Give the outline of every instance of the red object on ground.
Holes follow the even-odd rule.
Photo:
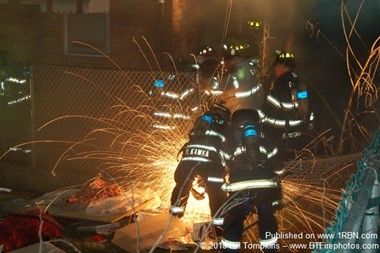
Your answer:
[[[98,243],[101,243],[106,242],[106,237],[102,235],[98,234],[94,236],[93,235],[92,240],[93,240]]]
[[[60,224],[52,217],[46,213],[41,214],[41,210],[35,209],[26,213],[20,214],[11,214],[6,216],[0,220],[0,245],[3,245],[3,251],[5,252],[13,250],[20,248],[36,243],[40,241],[39,233],[42,219],[41,236],[42,240],[49,240],[53,238],[63,237],[63,226]]]

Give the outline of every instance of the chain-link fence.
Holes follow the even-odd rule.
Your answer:
[[[196,89],[192,89],[196,79],[196,72],[175,72],[127,71],[116,69],[85,68],[36,64],[30,66],[18,65],[1,67],[1,108],[0,121],[1,154],[7,153],[0,162],[32,167],[49,173],[58,170],[62,173],[73,172],[79,174],[94,175],[97,171],[110,168],[114,171],[125,168],[126,164],[131,164],[137,169],[149,162],[152,166],[168,153],[172,153],[168,159],[176,163],[175,155],[185,140],[191,123],[191,115],[195,115],[192,110],[203,101]],[[310,184],[318,184],[330,173],[360,158],[360,153],[346,156],[322,159],[297,160],[287,164],[290,175],[286,178]],[[135,174],[140,174],[132,168],[127,168]],[[147,156],[142,156],[143,149]],[[147,151],[148,145],[152,149]]]
[[[31,108],[30,79],[30,67],[17,63],[7,63],[0,67],[0,149],[1,154],[11,149],[10,153],[7,157],[8,161],[20,165],[27,165],[31,163],[30,156],[31,152],[30,147],[27,146],[17,147],[17,145],[31,138],[32,134],[32,123],[30,115]]]
[[[157,123],[160,119],[153,119],[154,115],[158,116],[157,111],[161,108],[161,115],[167,109],[172,116],[189,115],[189,107],[198,104],[198,98],[193,89],[193,94],[185,99],[186,91],[190,89],[195,80],[195,72],[163,72],[125,71],[117,69],[104,69],[69,67],[37,64],[27,68],[16,67],[2,68],[1,123],[1,153],[8,152],[0,162],[5,163],[21,163],[25,165],[52,170],[59,160],[61,170],[71,170],[94,173],[94,168],[99,167],[99,159],[75,160],[66,166],[66,157],[78,157],[83,150],[83,145],[78,145],[82,141],[89,143],[88,135],[96,131],[105,131],[111,122],[125,134],[139,131],[152,132],[153,122]],[[110,143],[115,139],[105,135],[97,135],[95,140],[88,144],[95,153],[99,146],[112,148]],[[190,120],[181,125],[186,128]],[[179,112],[172,112],[174,107]],[[146,117],[140,121],[139,117]]]

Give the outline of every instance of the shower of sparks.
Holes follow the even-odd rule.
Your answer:
[[[39,132],[67,119],[93,121],[97,127],[90,131],[81,139],[75,142],[69,141],[57,141],[57,143],[64,143],[69,146],[62,154],[53,168],[52,173],[57,175],[60,168],[60,163],[66,160],[90,160],[97,161],[99,165],[94,170],[103,171],[127,191],[135,189],[141,190],[150,189],[159,195],[161,202],[160,208],[168,210],[170,203],[170,198],[174,183],[174,172],[178,164],[178,152],[188,139],[188,133],[192,126],[192,120],[186,117],[171,117],[171,115],[187,115],[185,108],[179,99],[173,99],[170,105],[158,103],[137,85],[130,88],[131,92],[139,96],[139,104],[135,106],[128,106],[119,99],[114,100],[120,102],[108,109],[98,117],[82,115],[68,115],[57,118],[40,127]],[[284,180],[283,184],[283,207],[277,212],[277,216],[281,231],[289,231],[309,233],[322,233],[324,226],[332,218],[342,192]],[[184,219],[191,222],[204,222],[210,220],[210,212],[207,193],[204,199],[200,201],[190,196]],[[257,226],[252,226],[256,221],[257,217],[253,214],[247,218],[247,228],[246,235],[250,241],[257,241]],[[209,96],[204,102],[216,101],[218,97]],[[164,123],[170,127],[166,129],[153,127]],[[50,141],[37,141],[37,143],[54,142]],[[208,107],[204,104],[200,104],[200,108]],[[162,108],[166,112],[161,114]],[[81,79],[88,81],[85,77]]]
[[[161,198],[161,207],[168,208],[170,204],[170,197],[174,184],[174,172],[180,158],[178,152],[187,140],[187,135],[193,122],[174,118],[165,117],[166,123],[176,126],[169,130],[153,128],[154,125],[163,123],[155,115],[156,110],[147,96],[146,101],[136,108],[132,108],[125,105],[113,106],[111,115],[92,119],[104,125],[104,127],[95,129],[86,135],[84,139],[77,142],[69,148],[81,146],[85,149],[76,153],[75,157],[63,155],[62,159],[72,160],[77,159],[85,159],[98,160],[101,168],[114,178],[118,184],[127,189],[153,189]],[[300,183],[283,180],[283,208],[277,214],[281,230],[303,231],[309,233],[322,233],[324,224],[330,220],[340,198],[341,192]],[[207,193],[204,199],[200,201],[190,197],[184,218],[196,222],[203,222],[210,219]],[[254,240],[254,230],[250,229],[246,231],[248,237]],[[256,218],[254,214],[247,219],[247,223],[254,223]],[[42,129],[62,118],[60,118],[45,124]],[[100,140],[108,139],[108,141],[99,143]],[[54,169],[59,169],[59,162]],[[171,108],[178,111],[182,108]]]
[[[128,105],[119,98],[115,98],[116,104],[109,108],[98,117],[82,115],[68,115],[57,118],[43,125],[39,130],[49,127],[66,119],[93,121],[97,127],[90,131],[81,139],[75,142],[69,141],[56,141],[70,145],[57,161],[52,171],[54,176],[63,160],[91,160],[99,162],[98,168],[93,169],[105,173],[127,191],[135,189],[151,189],[159,195],[161,202],[160,207],[167,210],[170,205],[170,198],[174,183],[174,172],[180,158],[179,151],[188,139],[188,133],[192,126],[194,115],[189,115],[190,110],[186,110],[182,102],[191,92],[186,90],[179,93],[162,92],[157,94],[162,98],[155,100],[148,91],[144,91],[137,85],[129,86],[130,91],[139,96],[137,105]],[[330,188],[319,187],[284,179],[282,183],[283,189],[283,202],[281,208],[276,213],[279,224],[279,231],[301,232],[311,234],[321,233],[334,215],[341,196],[341,191]],[[203,200],[197,200],[190,195],[184,218],[192,222],[204,222],[210,220],[207,193]],[[258,243],[256,222],[258,217],[253,213],[246,220],[246,240]],[[203,103],[197,105],[202,109],[206,108],[208,103],[218,101],[218,95],[205,93],[206,99],[202,99]],[[98,86],[85,77],[66,72],[68,74]],[[51,140],[45,141],[36,141],[36,143],[55,142]],[[171,99],[171,103],[162,103],[166,99]],[[318,141],[323,141],[320,135]]]
[[[126,189],[144,189],[149,188],[158,193],[164,206],[168,206],[172,188],[174,187],[174,172],[178,163],[178,152],[187,140],[187,135],[191,126],[191,121],[182,121],[180,125],[177,118],[167,118],[165,122],[176,127],[168,129],[153,128],[154,126],[163,123],[154,116],[155,108],[147,105],[136,108],[131,108],[125,105],[119,105],[112,108],[112,114],[108,117],[91,118],[93,120],[104,125],[104,127],[95,129],[86,135],[84,139],[79,141],[68,148],[57,163],[52,172],[54,174],[59,168],[59,163],[63,160],[71,160],[86,159],[99,161],[99,167],[110,175],[118,184]],[[80,116],[66,116],[54,120],[44,125],[40,130],[57,121],[70,117],[81,118]],[[75,157],[67,156],[74,147],[76,148]],[[148,97],[146,102],[149,103]],[[84,116],[83,119],[89,118]]]

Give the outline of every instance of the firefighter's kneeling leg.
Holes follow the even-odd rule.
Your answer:
[[[207,182],[206,180],[206,191],[209,197],[209,202],[211,214],[214,218],[214,216],[220,217],[221,210],[219,210],[221,206],[225,203],[226,199],[226,193],[221,190],[221,183],[211,182]]]
[[[276,206],[272,204],[276,198],[276,197],[280,196],[281,192],[281,188],[277,188],[273,189],[268,189],[269,192],[267,193],[269,198],[265,200],[260,201],[256,205],[257,210],[258,214],[258,221],[260,237],[260,244],[264,251],[265,252],[276,252],[279,248],[278,235],[277,237],[278,228],[278,224],[275,215]]]
[[[179,218],[183,216],[189,196],[190,189],[191,189],[194,178],[194,174],[195,170],[194,169],[196,165],[190,162],[180,162],[175,172],[174,177],[176,184],[172,192],[171,199],[171,208],[170,212],[175,216],[179,217]]]
[[[240,246],[242,237],[243,229],[243,224],[246,217],[249,212],[249,200],[229,210],[226,214],[224,218],[223,232],[223,236],[221,242],[221,251],[228,253],[235,253],[240,251]]]

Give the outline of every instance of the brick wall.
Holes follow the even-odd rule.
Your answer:
[[[172,66],[170,57],[162,52],[169,53],[176,62],[181,58],[189,58],[189,54],[194,53],[202,46],[204,30],[199,28],[200,22],[198,22],[200,7],[199,0],[188,1],[178,0],[166,0],[163,5],[156,0],[112,0],[111,5],[109,29],[110,33],[110,57],[123,68],[134,69],[148,69],[148,64],[141,53],[145,53],[150,64],[156,69],[156,65],[151,50],[152,48],[163,68]],[[12,3],[8,4],[0,4],[0,52],[6,53],[11,59],[23,62],[31,62],[62,65],[74,65],[111,66],[112,64],[109,60],[97,57],[91,57],[69,56],[64,54],[64,14],[42,12],[39,5],[24,5]],[[134,39],[142,49],[140,52]]]
[[[199,49],[206,44],[216,45],[221,44],[226,2],[211,0],[165,0],[164,5],[157,0],[111,0],[111,5],[109,29],[110,33],[110,56],[121,68],[134,69],[148,69],[149,65],[143,57],[142,52],[146,54],[149,63],[152,67],[157,69],[157,65],[151,52],[151,48],[160,62],[162,68],[173,68],[169,53],[180,69],[182,67],[179,60],[193,61],[191,54],[197,53]],[[113,65],[108,59],[97,57],[91,57],[69,56],[64,54],[64,13],[42,12],[39,5],[23,5],[15,2],[7,4],[0,4],[0,52],[6,52],[11,59],[23,62],[28,62],[63,65],[84,65],[109,67]],[[142,48],[141,52],[136,44]]]
[[[186,64],[180,64],[180,60],[185,63],[194,61],[190,55],[196,53],[206,44],[216,47],[221,46],[225,30],[227,36],[233,34],[243,34],[250,37],[246,24],[249,19],[255,19],[259,20],[270,19],[271,38],[268,42],[273,53],[275,49],[281,49],[286,47],[298,56],[302,56],[302,38],[304,31],[306,16],[313,8],[312,0],[308,1],[294,0],[285,3],[281,1],[270,2],[259,0],[245,0],[233,1],[230,17],[225,14],[229,1],[211,0],[165,0],[163,4],[156,0],[111,0],[111,5],[109,29],[110,33],[110,56],[121,68],[130,69],[149,69],[149,65],[154,69],[158,68],[151,51],[153,50],[162,68],[173,69],[172,63],[168,53],[172,56],[178,68],[186,67]],[[64,54],[64,15],[60,13],[45,13],[41,11],[39,5],[22,5],[14,1],[8,4],[0,4],[0,52],[7,52],[11,58],[23,62],[33,62],[49,64],[109,67],[113,65],[108,59],[97,57],[91,57],[69,56]],[[142,53],[146,55],[147,61],[143,57]],[[224,24],[228,20],[228,25]],[[137,44],[141,47],[140,51]]]

